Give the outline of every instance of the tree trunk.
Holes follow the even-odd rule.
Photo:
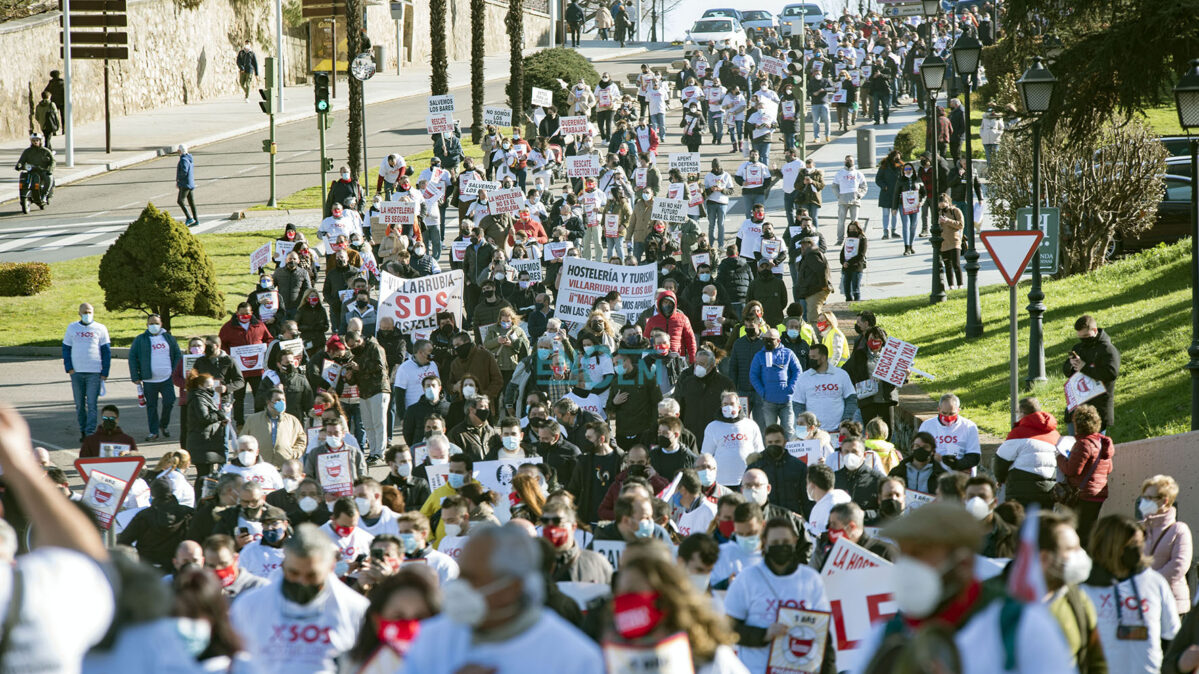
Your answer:
[[[481,141],[484,128],[482,121],[484,102],[484,66],[485,20],[486,5],[485,0],[471,0],[470,6],[471,12],[471,74],[472,108],[472,141],[477,144]]]
[[[448,86],[446,42],[446,0],[430,0],[429,6],[430,16],[431,72],[431,95],[445,95],[448,91]]]
[[[510,95],[514,126],[520,127],[525,116],[523,69],[523,0],[510,0],[506,24],[510,45]]]
[[[367,189],[368,175],[358,173],[360,167],[365,167],[363,152],[363,132],[364,110],[363,82],[347,73],[349,108],[348,107],[347,142],[348,161],[352,174],[363,187]],[[350,62],[363,50],[362,30],[365,7],[363,0],[347,0],[346,8],[347,16],[347,57]]]

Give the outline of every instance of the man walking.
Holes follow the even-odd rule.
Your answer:
[[[60,117],[57,109],[51,99],[51,91],[43,91],[41,95],[42,100],[36,105],[34,113],[35,119],[45,139],[45,147],[51,150],[51,137],[59,131],[61,126]]]
[[[247,39],[242,48],[237,54],[236,60],[239,73],[239,85],[242,89],[244,93],[244,100],[248,100],[251,89],[258,74],[258,66],[256,56],[252,50],[250,42]]]
[[[172,374],[182,355],[175,338],[163,329],[161,317],[152,313],[147,319],[146,331],[134,338],[129,354],[128,361],[131,382],[141,387],[145,400],[149,434],[146,441],[156,440],[159,436],[170,437],[169,428],[171,414],[176,400]],[[160,396],[162,400],[161,412],[158,405]]]
[[[585,13],[576,0],[571,0],[565,11],[565,17],[568,23],[570,36],[572,43],[572,47],[578,48],[580,43],[582,26],[585,21]]]
[[[844,241],[846,220],[853,221],[858,219],[858,213],[861,198],[865,196],[868,188],[866,180],[862,172],[856,169],[852,155],[846,155],[844,167],[837,172],[834,179],[838,200],[837,246],[842,245]]]
[[[72,386],[81,441],[96,431],[98,414],[97,402],[103,382],[107,379],[111,362],[110,341],[106,327],[94,321],[94,310],[91,304],[83,303],[79,307],[80,320],[69,325],[64,336],[62,353],[65,371],[71,376]]]
[[[183,212],[185,219],[185,226],[190,226],[198,224],[198,216],[194,202],[193,194],[195,187],[194,165],[193,158],[186,145],[180,144],[178,148],[179,159],[176,170],[176,183],[178,190],[177,202]],[[190,215],[187,207],[190,206]]]

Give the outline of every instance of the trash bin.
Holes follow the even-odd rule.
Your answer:
[[[857,168],[861,170],[870,169],[876,167],[876,151],[875,134],[873,128],[859,128],[857,131]]]

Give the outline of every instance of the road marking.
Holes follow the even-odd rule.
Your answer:
[[[259,168],[256,164],[255,166],[251,166],[241,170],[236,173],[236,175],[244,174],[245,173],[256,169]]]
[[[71,246],[84,242],[94,237],[109,232],[123,231],[127,225],[115,225],[113,226],[96,228],[92,231],[76,234],[54,242],[40,246],[34,250],[41,250]]]
[[[24,236],[20,238],[0,245],[0,252],[4,252],[12,250],[19,250],[29,246],[36,240],[67,233],[71,230],[52,230]]]

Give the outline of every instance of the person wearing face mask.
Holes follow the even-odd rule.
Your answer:
[[[337,554],[327,535],[314,525],[305,524],[298,526],[285,545],[280,581],[245,593],[247,600],[234,602],[231,613],[233,627],[242,638],[247,652],[261,664],[264,674],[281,674],[285,672],[329,672],[337,670],[334,660],[350,648],[366,614],[369,601],[344,584],[334,574]],[[302,638],[305,628],[329,637],[310,640]]]
[[[221,473],[235,473],[241,475],[245,481],[251,481],[260,485],[267,491],[282,489],[283,485],[281,475],[274,465],[260,458],[258,450],[259,446],[257,438],[251,435],[241,435],[237,440],[237,456],[222,468]]]
[[[739,484],[746,467],[746,459],[752,454],[761,452],[764,448],[762,436],[758,425],[745,416],[738,394],[734,390],[721,392],[721,416],[710,423],[704,430],[702,452],[715,456],[719,469],[716,482],[732,489]]]
[[[208,373],[198,373],[188,378],[188,439],[187,446],[194,459],[197,470],[197,492],[201,492],[204,477],[210,473],[213,467],[225,463],[225,426],[229,421],[218,400],[217,381]]]
[[[354,502],[360,517],[360,527],[373,536],[387,534],[398,535],[397,523],[398,514],[383,505],[382,496],[382,484],[370,477],[363,477],[356,480],[354,484]]]
[[[653,538],[668,543],[671,538],[664,528],[654,522],[652,501],[642,493],[626,493],[616,499],[613,509],[613,521],[605,526],[595,528],[595,541],[622,541],[630,543],[640,540]]]
[[[476,396],[465,401],[463,406],[466,416],[462,422],[449,430],[449,439],[475,460],[480,462],[487,455],[493,439],[499,434],[491,423],[492,413],[490,400],[486,397]]]
[[[390,471],[380,484],[384,486],[392,486],[399,490],[403,499],[406,511],[416,511],[428,500],[430,493],[428,481],[424,478],[413,474],[413,463],[411,453],[406,444],[396,443],[390,446],[385,456]]]
[[[794,303],[788,306],[783,330],[780,334],[780,343],[792,351],[798,359],[801,369],[806,370],[810,365],[809,355],[811,346],[816,343],[815,329],[803,319],[801,307]]]
[[[356,388],[360,403],[362,433],[370,451],[369,462],[373,465],[381,463],[387,439],[385,413],[389,406],[390,387],[388,381],[388,366],[385,352],[377,341],[357,330],[352,329],[345,332],[345,344],[352,355],[352,359],[347,367],[344,377],[346,383]]]
[[[283,510],[276,507],[269,506],[263,509],[262,519],[263,531],[262,538],[252,542],[243,547],[237,557],[236,563],[249,574],[264,579],[269,577],[282,566],[284,555],[284,546],[288,541],[290,530],[287,517]]]
[[[789,348],[781,346],[778,329],[769,328],[761,339],[762,348],[754,355],[749,368],[749,376],[753,391],[751,402],[756,422],[763,427],[778,422],[789,437],[794,421],[794,412],[791,402],[802,369],[796,357]]]
[[[447,479],[446,483],[434,490],[421,506],[419,512],[429,519],[440,510],[442,501],[446,497],[458,494],[462,487],[469,483],[477,483],[473,476],[474,459],[466,453],[460,453],[449,457]],[[435,539],[439,539],[444,533],[443,524],[439,523]]]
[[[448,418],[450,407],[450,402],[443,394],[441,382],[436,374],[428,374],[421,380],[420,387],[422,395],[416,402],[408,406],[404,411],[403,430],[403,438],[419,439],[421,432],[424,428],[426,420],[432,415],[436,414],[443,418]]]
[[[555,552],[555,563],[552,581],[557,582],[576,582],[608,584],[612,581],[613,569],[606,556],[592,550],[581,549],[577,540],[577,517],[575,511],[567,504],[554,502],[546,505],[540,517],[543,537],[552,545]]]
[[[114,405],[104,405],[100,412],[100,423],[94,432],[83,439],[80,446],[79,457],[84,458],[92,458],[104,456],[117,456],[129,453],[138,454],[138,448],[135,440],[121,429],[119,425],[119,409]]]
[[[239,347],[268,345],[273,338],[266,326],[253,315],[250,303],[241,302],[232,317],[220,328],[219,337],[223,348],[231,354]],[[235,362],[245,381],[256,395],[264,368],[265,348],[259,357],[241,355],[236,358]],[[239,427],[244,423],[244,414],[246,387],[242,386],[233,392],[233,418]]]
[[[733,506],[731,519],[717,524],[721,533],[727,532],[724,537],[729,539],[719,545],[720,555],[710,573],[710,587],[715,590],[727,590],[731,582],[744,571],[761,562],[763,551],[761,542],[765,519],[762,506],[754,502],[746,502],[739,493],[735,493],[736,502]],[[723,498],[717,508],[728,507]]]
[[[367,553],[374,536],[361,526],[361,520],[355,501],[347,496],[333,501],[330,520],[319,529],[333,544],[336,549],[336,575],[343,578],[352,570],[350,566],[358,563],[358,557]]]
[[[979,554],[989,558],[1012,558],[1015,554],[1018,543],[1016,529],[995,514],[996,496],[998,489],[994,479],[988,476],[974,476],[966,482],[964,506],[969,513],[982,523],[985,532]]]
[[[762,305],[765,319],[768,324],[777,325],[782,323],[785,308],[788,304],[788,295],[786,286],[781,275],[774,273],[776,269],[785,263],[785,252],[780,251],[777,258],[773,259],[765,258],[757,258],[754,263],[757,269],[757,274],[749,289],[747,296],[747,301],[756,301]],[[775,239],[768,222],[766,223],[767,240]]]
[[[869,535],[865,530],[865,512],[856,502],[835,505],[829,515],[828,528],[817,543],[814,554],[810,563],[811,567],[818,572],[822,571],[837,540],[843,538],[888,561],[893,561],[897,555],[897,551],[893,545]]]
[[[794,296],[805,308],[805,319],[813,324],[823,311],[825,302],[833,290],[830,275],[830,266],[824,253],[819,247],[820,240],[817,236],[811,235],[801,239],[800,257],[797,272],[798,283],[793,287]]]
[[[834,177],[834,182],[838,199],[838,214],[837,237],[836,245],[843,245],[847,221],[858,220],[858,212],[861,198],[866,195],[868,185],[864,176],[861,171],[855,168],[853,156],[846,155],[843,168],[839,169]]]
[[[779,518],[788,520],[800,531],[805,530],[805,524],[802,516],[796,511],[791,510],[775,503],[770,502],[771,495],[774,491],[774,486],[769,481],[765,472],[759,469],[749,468],[741,478],[740,493],[746,502],[758,505],[762,509],[764,520],[770,520]],[[810,558],[812,541],[805,534],[802,538],[800,551],[803,563],[807,563]]]
[[[1141,517],[1145,530],[1144,554],[1148,558],[1150,567],[1161,574],[1170,585],[1180,614],[1189,613],[1191,606],[1191,596],[1186,577],[1192,565],[1192,536],[1188,525],[1178,520],[1176,502],[1179,491],[1178,483],[1171,476],[1158,474],[1146,479],[1142,484],[1136,510]]]
[[[229,536],[218,534],[207,538],[203,543],[205,567],[215,574],[221,585],[223,595],[230,603],[244,592],[266,585],[268,581],[263,577],[254,574],[244,568],[235,549],[234,540]]]
[[[305,477],[302,459],[293,459],[283,461],[279,471],[282,481],[283,487],[267,494],[267,504],[287,512],[297,508],[298,488]]]
[[[1150,559],[1145,557],[1146,536],[1142,527],[1131,517],[1124,515],[1110,515],[1099,520],[1091,533],[1090,551],[1094,566],[1081,587],[1096,608],[1098,615],[1098,630],[1104,656],[1111,672],[1156,672],[1162,670],[1164,644],[1175,638],[1181,626],[1175,596],[1168,581],[1149,566]],[[1182,670],[1177,660],[1173,665]]]
[[[303,478],[296,490],[294,497],[295,504],[287,512],[288,519],[293,531],[301,524],[309,523],[319,526],[323,525],[330,520],[330,513],[325,498],[325,494],[318,481],[312,478]]]
[[[942,396],[939,402],[937,417],[928,419],[921,424],[919,430],[931,434],[936,440],[935,459],[950,470],[963,471],[974,475],[981,458],[981,448],[977,426],[971,421],[961,416],[960,411],[961,404],[959,399],[954,393],[947,393]]]
[[[911,163],[903,164],[894,186],[890,207],[892,212],[898,215],[901,226],[904,249],[903,255],[907,256],[916,254],[913,247],[916,234],[916,222],[921,210],[921,202],[929,195],[923,182],[916,172],[915,166]]]
[[[894,410],[899,400],[898,388],[892,384],[870,377],[878,363],[883,348],[887,341],[887,332],[880,327],[875,326],[865,332],[862,348],[854,349],[844,367],[855,387],[863,423],[867,423],[876,418],[880,419],[890,427],[894,426]]]
[[[664,331],[669,337],[670,343],[670,352],[679,354],[686,357],[688,362],[693,363],[696,355],[696,339],[689,320],[678,307],[678,298],[674,292],[667,290],[659,293],[656,304],[657,312],[645,323],[645,332],[651,332],[656,329]]]
[[[698,99],[692,101],[684,113],[680,125],[683,130],[682,141],[687,148],[688,152],[698,152],[703,140],[703,132],[706,125],[706,121],[699,104]],[[699,90],[698,86],[692,88]]]
[[[181,360],[181,353],[175,338],[162,328],[162,320],[156,313],[147,317],[147,330],[134,338],[129,354],[130,380],[143,390],[149,431],[146,441],[156,440],[161,432],[163,437],[170,437],[169,430],[172,409],[176,398],[173,388],[172,373]],[[162,400],[161,411],[158,402],[161,395]]]
[[[150,484],[150,506],[136,513],[117,538],[119,545],[137,545],[141,560],[167,572],[172,569],[172,559],[178,546],[187,533],[188,523],[194,511],[189,507],[181,505],[173,494],[171,484],[167,479],[158,478]]]
[[[503,382],[496,359],[489,351],[472,343],[470,333],[459,332],[451,339],[455,354],[449,369],[450,376],[446,381],[447,386],[454,390],[460,379],[468,375],[474,380],[477,394],[487,396],[494,402],[499,400]]]
[[[344,204],[347,199],[354,199],[357,204],[362,204],[365,200],[363,190],[358,180],[352,177],[352,172],[350,167],[342,165],[340,169],[339,177],[331,183],[328,189],[324,207],[324,217],[329,217],[332,213],[334,203]]]
[[[906,490],[904,478],[889,476],[880,483],[879,498],[879,509],[876,517],[866,521],[869,525],[875,527],[882,527],[894,521],[906,513]]]
[[[1114,409],[1115,381],[1119,376],[1121,356],[1119,350],[1113,345],[1109,333],[1099,327],[1096,319],[1090,315],[1082,315],[1075,321],[1074,327],[1079,341],[1070,347],[1069,355],[1061,367],[1062,374],[1067,377],[1080,373],[1101,382],[1105,392],[1087,401],[1092,406],[1099,412],[1101,422],[1100,430],[1110,428],[1114,423]]]
[[[802,514],[811,506],[805,502],[804,488],[806,484],[807,467],[805,462],[786,451],[787,436],[782,425],[772,424],[764,429],[765,450],[749,467],[748,476],[750,472],[761,473],[765,484],[778,486],[769,488],[768,500],[771,505],[776,505],[790,512]],[[746,477],[742,477],[742,486],[746,484]]]
[[[853,419],[858,409],[856,390],[848,373],[830,362],[828,345],[822,344],[814,344],[809,351],[809,368],[802,373],[797,381],[792,401],[796,416],[810,411],[816,415],[821,427],[830,429],[837,428],[843,421]]]
[[[420,632],[408,653],[404,666],[415,671],[442,674],[470,670],[484,663],[496,674],[511,674],[527,671],[529,653],[536,653],[538,666],[550,671],[572,671],[588,674],[598,674],[604,670],[598,646],[544,605],[545,583],[542,577],[541,547],[521,527],[510,525],[486,528],[472,535],[463,551],[460,577],[444,586],[444,613],[422,623]],[[459,648],[451,644],[471,643],[471,648]]]
[[[899,519],[879,533],[897,544],[900,553],[891,569],[894,575],[893,596],[899,610],[894,617],[876,626],[863,644],[866,657],[864,671],[886,671],[874,669],[884,662],[892,662],[912,645],[912,636],[934,622],[951,636],[958,652],[970,656],[961,658],[963,674],[976,674],[999,671],[1022,673],[1075,671],[1060,627],[1043,603],[1023,603],[995,584],[985,585],[974,575],[975,553],[981,542],[982,532],[977,521],[959,505],[951,503],[930,503]],[[1111,672],[1137,670],[1114,667]]]
[[[110,343],[107,327],[94,321],[94,310],[91,304],[84,303],[79,306],[80,321],[72,322],[67,328],[63,339],[62,354],[64,369],[71,379],[77,420],[80,433],[80,441],[95,431],[97,424],[97,402],[102,386],[108,377],[111,360]]]
[[[311,447],[304,457],[304,472],[309,475],[317,476],[322,474],[318,468],[320,455],[345,451],[349,452],[349,476],[352,481],[366,474],[367,466],[365,455],[353,435],[349,431],[343,418],[330,414],[321,422],[324,434],[317,445]]]
[[[830,606],[819,575],[803,562],[801,556],[804,541],[792,522],[785,519],[772,519],[767,521],[762,533],[763,561],[745,569],[731,583],[725,599],[725,609],[739,638],[739,656],[750,672],[766,672],[771,642],[788,632],[789,626],[777,622],[777,610],[780,605],[804,607],[809,610],[828,611]],[[831,671],[835,653],[831,638],[826,643],[821,671]]]
[[[483,347],[495,358],[503,383],[508,382],[519,363],[532,353],[527,334],[519,325],[520,321],[511,305],[500,308],[494,322],[489,325],[484,334]],[[475,320],[481,325],[485,325],[484,318],[480,317],[480,311],[476,309]],[[485,293],[488,286],[484,286]]]
[[[758,150],[754,149],[749,152],[747,160],[739,165],[733,175],[736,183],[742,187],[742,198],[745,205],[747,221],[753,220],[755,211],[760,205],[763,209],[771,188],[775,180],[767,164],[760,161]],[[751,241],[743,238],[741,231],[745,231],[745,224],[743,224],[737,238],[742,238],[742,255],[746,257],[752,256],[752,251],[757,250],[756,241]]]

